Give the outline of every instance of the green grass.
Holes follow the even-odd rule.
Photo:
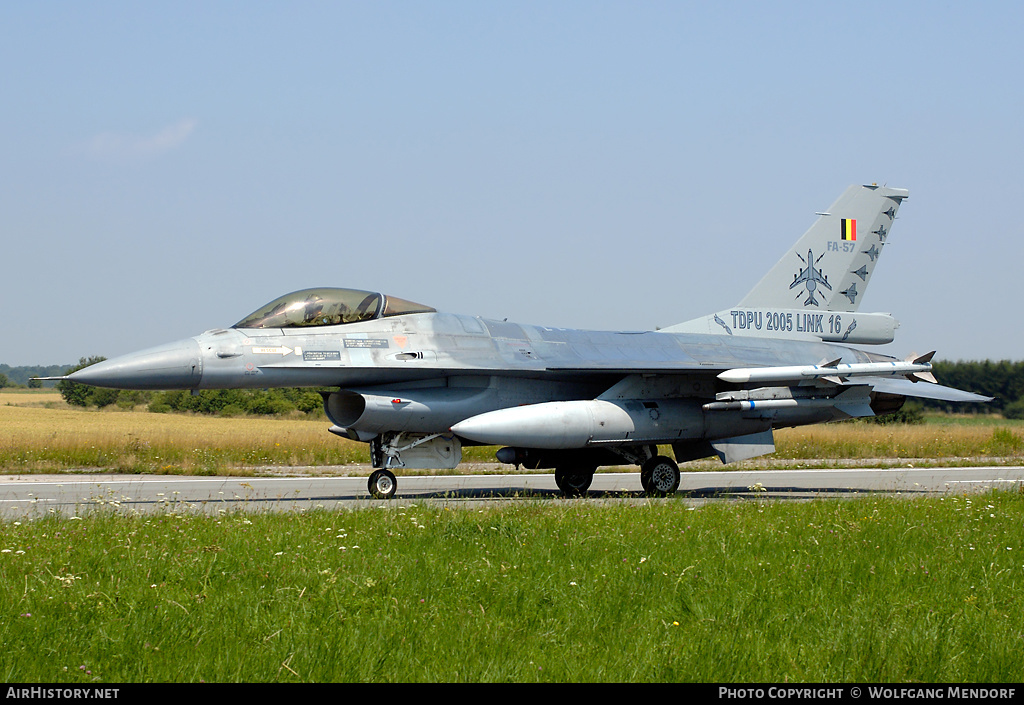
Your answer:
[[[134,517],[101,512],[79,518],[0,523],[0,673],[7,682],[408,681],[1019,682],[1024,672],[1024,496],[1016,493],[910,499],[870,498],[843,501],[722,503],[693,508],[682,501],[636,506],[530,501],[477,511],[395,504],[383,509],[295,514],[166,515]]]

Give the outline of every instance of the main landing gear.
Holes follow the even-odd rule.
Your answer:
[[[641,463],[640,480],[644,491],[648,496],[657,497],[670,496],[676,492],[680,484],[680,472],[677,464],[670,457],[654,455]],[[567,497],[585,497],[593,481],[596,465],[577,462],[567,462],[555,467],[554,477],[557,487]]]
[[[554,476],[556,485],[563,494],[568,497],[584,497],[593,481],[596,466],[574,463],[556,466]]]
[[[642,464],[640,474],[641,484],[646,494],[661,497],[674,494],[680,485],[680,472],[677,464],[670,458],[663,456],[653,456]]]

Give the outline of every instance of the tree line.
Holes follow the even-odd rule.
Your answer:
[[[15,367],[5,364],[0,364],[0,388],[7,387],[37,387],[45,385],[53,387],[53,383],[32,382],[33,378],[63,375],[63,370],[67,369],[67,365],[33,366],[19,366]]]
[[[997,413],[1009,418],[1024,418],[1024,361],[984,361],[933,361],[933,373],[940,384],[988,396],[995,397],[991,403],[960,404],[931,400],[920,400],[925,408],[951,412],[970,413]]]

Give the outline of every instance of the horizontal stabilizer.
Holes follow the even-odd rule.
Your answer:
[[[770,429],[759,433],[711,441],[712,447],[723,463],[728,464],[773,453],[775,449],[773,434]]]
[[[918,384],[908,379],[888,378],[872,378],[860,380],[860,382],[870,384],[875,392],[944,401],[968,403],[982,403],[992,401],[993,397],[984,396],[937,384]]]

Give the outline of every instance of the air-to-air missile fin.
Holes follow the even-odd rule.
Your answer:
[[[923,381],[933,384],[938,384],[937,380],[934,375],[930,370],[922,370],[909,373],[905,376],[913,382]],[[923,355],[919,355],[916,353],[912,353],[905,358],[905,361],[916,365],[930,363],[936,352],[932,351]]]

